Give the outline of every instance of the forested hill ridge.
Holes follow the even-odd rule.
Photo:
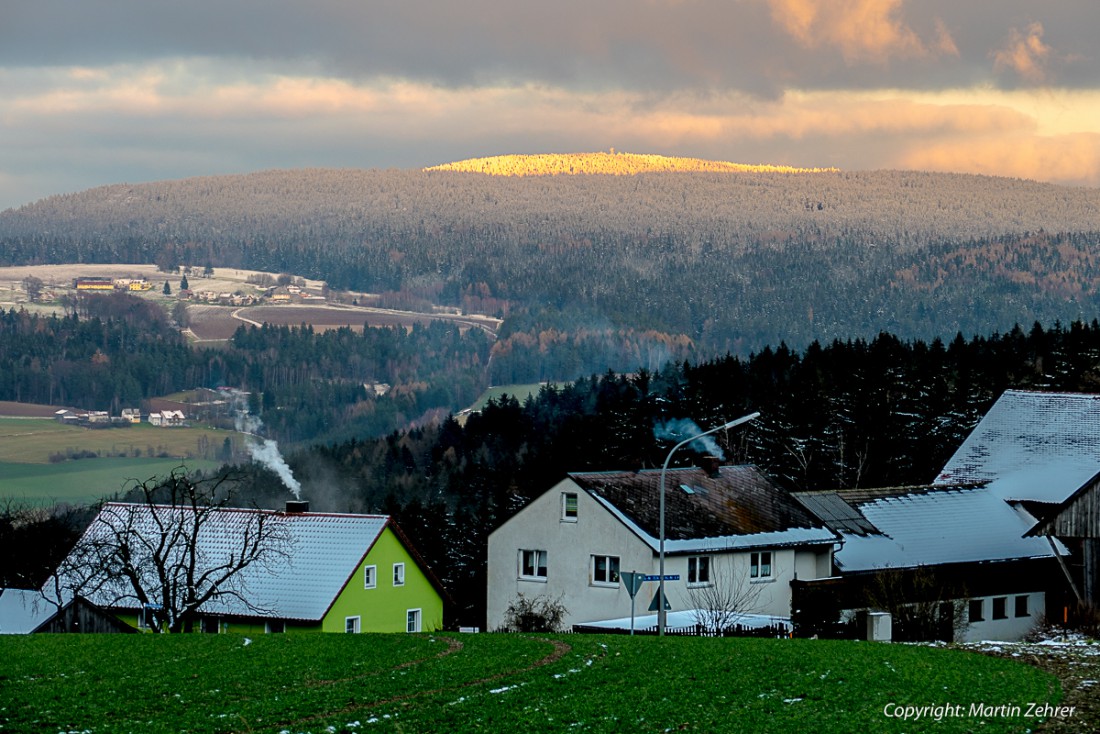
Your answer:
[[[152,262],[170,270],[182,265],[248,268],[325,280],[334,288],[400,294],[404,303],[443,304],[506,317],[495,346],[490,379],[496,383],[571,378],[597,371],[658,367],[664,358],[703,359],[729,352],[742,354],[782,342],[798,348],[817,340],[869,338],[884,330],[906,338],[948,338],[1009,330],[1016,323],[1092,320],[1100,309],[1100,189],[1065,187],[1014,179],[920,172],[653,171],[624,175],[488,175],[458,171],[306,169],[114,186],[56,196],[0,214],[0,265],[81,262]],[[596,158],[634,159],[626,155],[592,154]]]
[[[656,172],[728,172],[755,173],[814,173],[827,171],[836,172],[837,168],[801,168],[785,166],[734,163],[693,158],[617,153],[612,149],[610,153],[507,155],[470,159],[426,168],[425,171],[451,171],[480,173],[502,176],[574,175],[587,174],[614,175],[631,175]]]

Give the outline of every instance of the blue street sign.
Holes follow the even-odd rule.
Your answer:
[[[671,575],[667,574],[663,577],[665,581],[680,581],[680,575]],[[662,576],[658,575],[646,575],[644,578],[645,581],[660,581]]]

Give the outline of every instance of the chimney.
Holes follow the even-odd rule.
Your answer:
[[[304,500],[287,500],[285,507],[285,512],[289,514],[293,513],[297,514],[309,512],[309,502]]]
[[[721,461],[718,457],[711,455],[705,455],[700,462],[700,467],[708,476],[713,477],[719,476],[720,462]]]

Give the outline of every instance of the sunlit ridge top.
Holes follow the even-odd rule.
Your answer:
[[[508,155],[469,159],[426,168],[427,171],[448,171],[471,172],[500,176],[527,176],[585,174],[630,175],[649,172],[698,172],[805,173],[836,172],[836,168],[801,168],[788,166],[743,164],[689,158],[615,152],[613,148],[610,152],[558,154]]]

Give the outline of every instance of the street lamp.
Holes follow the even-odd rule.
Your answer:
[[[761,413],[754,412],[703,432],[690,438],[684,440],[677,444],[670,450],[662,467],[660,478],[659,513],[659,567],[658,636],[664,636],[666,627],[665,592],[665,482],[667,469],[673,455],[680,448],[701,438],[719,431],[730,429],[757,418]]]

